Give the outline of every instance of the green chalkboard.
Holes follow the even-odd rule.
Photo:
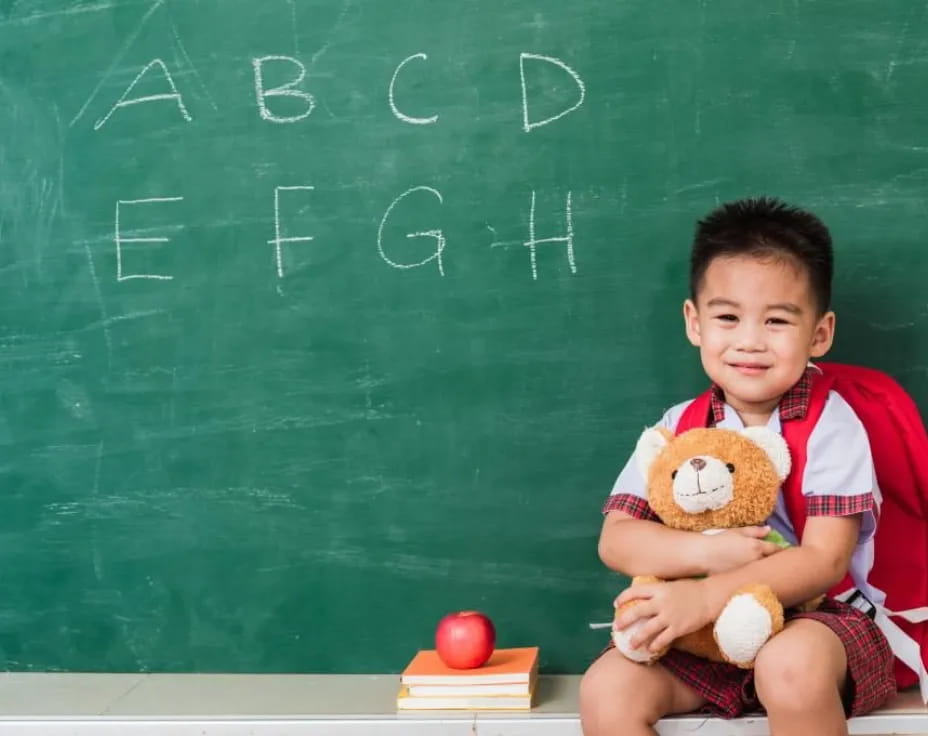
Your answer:
[[[696,357],[683,339],[679,307],[686,289],[686,253],[694,220],[721,200],[767,192],[813,208],[833,227],[837,250],[838,343],[832,358],[888,369],[928,408],[928,302],[925,297],[928,196],[927,10],[906,0],[757,3],[624,0],[459,3],[292,0],[0,0],[0,653],[0,667],[17,670],[398,672],[447,610],[478,607],[495,618],[501,645],[540,644],[548,672],[580,672],[606,639],[587,622],[605,620],[622,579],[603,570],[596,555],[600,505],[641,427],[703,386]]]

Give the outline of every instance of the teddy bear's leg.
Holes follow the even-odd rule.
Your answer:
[[[612,640],[616,648],[629,659],[633,661],[649,664],[657,660],[664,652],[653,653],[646,647],[633,648],[630,643],[631,639],[634,635],[647,620],[643,619],[620,631],[613,629],[612,634]],[[632,579],[632,585],[662,582],[659,578],[651,576],[639,576]],[[615,609],[615,616],[617,619],[620,613],[644,602],[640,600],[632,600]]]
[[[677,638],[673,643],[673,648],[689,653],[701,658],[708,659],[715,662],[727,662],[720,652],[719,647],[714,637],[714,623],[710,623],[700,629]]]
[[[783,607],[771,589],[765,585],[752,584],[739,589],[731,598],[723,609],[714,626],[714,636],[723,657],[731,663],[743,668],[752,668],[757,653],[770,637],[782,630],[784,625]]]

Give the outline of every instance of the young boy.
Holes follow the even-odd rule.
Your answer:
[[[709,536],[665,528],[647,506],[644,480],[631,457],[605,504],[599,554],[606,566],[629,576],[645,574],[676,580],[668,583],[633,586],[619,595],[619,603],[635,597],[646,601],[623,614],[615,624],[622,629],[642,618],[647,621],[631,645],[648,644],[655,650],[714,619],[730,595],[745,582],[762,581],[771,586],[787,608],[825,592],[849,572],[863,582],[871,555],[879,498],[866,431],[848,404],[833,391],[808,441],[808,458],[802,481],[808,517],[802,539],[797,541],[781,497],[768,523],[796,546],[783,550],[763,540],[768,528],[743,528]],[[823,356],[832,345],[836,317],[830,310],[832,255],[830,232],[816,216],[771,198],[736,201],[719,207],[698,224],[691,256],[690,296],[683,308],[687,338],[699,349],[702,365],[713,386],[710,425],[733,429],[762,424],[780,432],[782,423],[804,415],[817,370],[808,360]],[[664,715],[700,710],[731,718],[750,710],[766,709],[773,735],[832,736],[847,733],[846,717],[873,710],[894,694],[893,657],[885,639],[870,617],[850,606],[828,598],[816,612],[788,611],[786,628],[762,648],[752,671],[706,661],[672,649],[655,666],[636,664],[611,647],[592,664],[580,683],[580,709],[585,736],[654,734],[653,725]],[[673,429],[688,402],[669,409],[659,424]]]

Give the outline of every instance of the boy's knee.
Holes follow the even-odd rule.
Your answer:
[[[586,723],[611,723],[617,728],[621,723],[637,722],[643,724],[653,725],[668,712],[670,695],[661,685],[660,679],[645,666],[628,660],[613,649],[609,651],[594,663],[582,677],[579,690],[580,711],[586,733]]]
[[[579,690],[579,701],[581,713],[592,714],[615,708],[616,704],[620,699],[623,691],[627,691],[629,680],[624,667],[619,662],[608,662],[604,660],[611,653],[607,653],[591,665],[581,679]]]
[[[758,654],[754,667],[755,688],[758,698],[767,710],[784,709],[796,711],[820,706],[825,699],[833,698],[840,690],[840,683],[843,678],[844,660],[843,647],[837,652],[833,642],[818,640],[814,637],[780,635],[770,640]]]

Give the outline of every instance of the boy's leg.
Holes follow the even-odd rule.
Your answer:
[[[611,647],[593,663],[582,678],[580,688],[580,717],[584,736],[636,736],[656,733],[652,727],[662,716],[674,713],[684,713],[698,709],[705,703],[704,699],[659,664],[648,666],[630,661]]]
[[[844,736],[848,733],[845,709],[842,697],[847,677],[847,655],[841,639],[826,625],[816,620],[799,618],[788,622],[784,630],[771,639],[760,651],[755,662],[754,674],[757,697],[767,712],[772,736]]]

